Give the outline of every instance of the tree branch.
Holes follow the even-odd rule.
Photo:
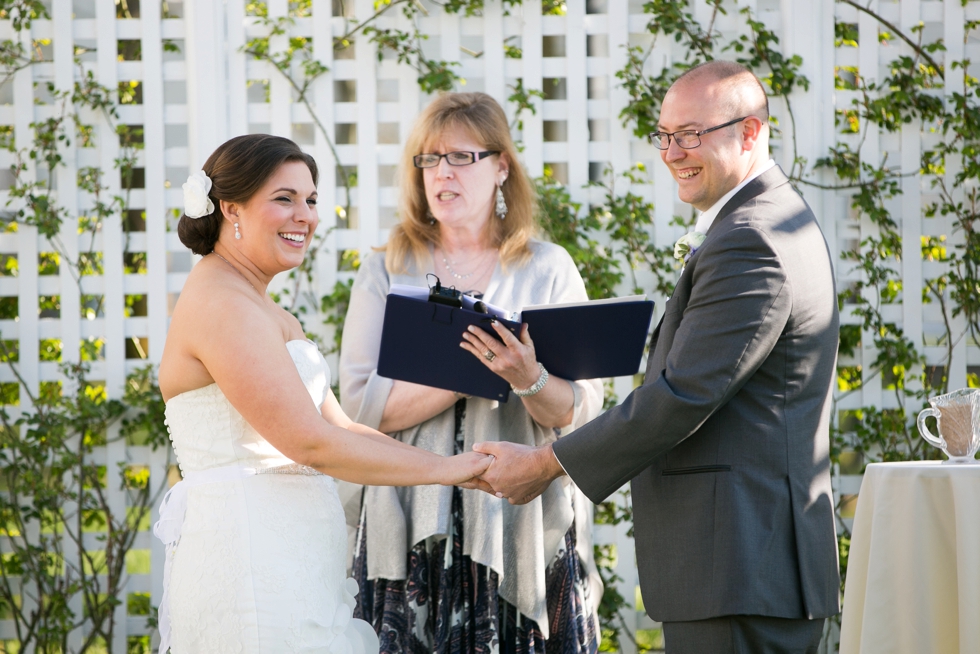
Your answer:
[[[907,44],[933,68],[941,79],[944,79],[944,71],[928,53],[918,44],[913,41],[893,24],[868,8],[861,5],[854,0],[836,0],[839,2],[849,5],[862,12],[872,17],[895,34]]]

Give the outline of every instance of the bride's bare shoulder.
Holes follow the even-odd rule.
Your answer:
[[[234,270],[225,270],[206,259],[196,265],[189,274],[179,294],[174,310],[171,328],[175,323],[207,321],[212,324],[232,320],[238,320],[253,313],[262,313],[264,308],[263,296],[243,278],[236,274]]]
[[[247,281],[233,277],[205,260],[197,264],[188,276],[175,304],[159,369],[159,384],[165,396],[171,396],[210,384],[214,381],[208,369],[208,360],[213,357],[225,357],[243,348],[260,347],[275,340],[283,331],[278,324],[277,314],[269,309],[266,300]]]

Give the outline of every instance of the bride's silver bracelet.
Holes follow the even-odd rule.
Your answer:
[[[527,397],[535,395],[543,389],[549,378],[549,373],[539,361],[538,366],[540,371],[540,375],[538,379],[533,385],[526,389],[517,389],[511,383],[511,388],[515,395],[519,397]]]

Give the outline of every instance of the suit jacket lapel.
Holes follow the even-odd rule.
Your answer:
[[[789,182],[786,176],[778,165],[776,165],[750,182],[731,198],[724,206],[708,230],[705,238],[710,238],[712,232],[719,223],[741,206],[756,197],[766,192]],[[655,361],[655,356],[661,330],[667,311],[666,305],[663,314],[650,339],[645,383],[650,379],[651,367]],[[693,269],[692,265],[701,248],[698,248],[685,265],[682,274],[690,274],[689,268]]]
[[[708,230],[707,235],[711,234],[712,230],[723,220],[735,210],[755,197],[789,182],[786,176],[777,164],[750,182],[737,193],[724,205]]]

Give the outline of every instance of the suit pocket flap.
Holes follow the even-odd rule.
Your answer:
[[[676,468],[666,469],[662,471],[662,476],[679,475],[684,475],[705,473],[724,472],[731,471],[731,465],[705,465],[701,466],[696,466]]]

